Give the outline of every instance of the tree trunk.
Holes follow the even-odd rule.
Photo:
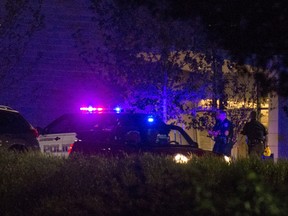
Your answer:
[[[162,106],[163,110],[163,120],[166,124],[167,120],[167,87],[168,77],[167,70],[164,69],[164,76],[163,91],[163,108]]]

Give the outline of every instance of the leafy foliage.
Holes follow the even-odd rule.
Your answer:
[[[132,107],[138,111],[142,111],[162,114],[164,121],[174,119],[175,123],[183,122],[186,126],[203,130],[205,126],[197,116],[196,112],[203,110],[203,107],[199,107],[199,102],[203,99],[212,99],[209,105],[212,110],[229,108],[228,100],[244,104],[240,108],[244,110],[251,107],[260,106],[262,97],[267,96],[267,92],[270,92],[272,88],[266,78],[268,74],[264,69],[252,68],[245,65],[238,65],[229,59],[229,53],[223,51],[217,41],[208,39],[209,31],[199,17],[192,15],[193,19],[173,15],[171,8],[176,5],[171,1],[112,1],[95,1],[91,0],[91,9],[94,13],[93,22],[95,37],[93,41],[85,38],[84,29],[79,29],[74,36],[77,41],[81,56],[95,71],[101,81],[110,86],[114,90],[116,103],[120,101],[127,107]],[[247,119],[237,119],[233,116],[237,120],[234,125],[243,126],[237,122]],[[210,128],[211,122],[204,129]],[[244,117],[240,113],[237,117]],[[187,121],[187,117],[192,122]]]
[[[153,3],[153,7],[139,4],[133,1],[122,3],[118,1],[92,1],[92,9],[95,13],[94,21],[97,29],[99,39],[93,48],[101,60],[100,62],[107,66],[105,78],[118,77],[117,84],[122,86],[125,92],[123,94],[127,105],[153,112],[163,113],[163,118],[167,119],[178,116],[183,110],[183,104],[188,100],[196,102],[208,95],[204,86],[205,78],[209,75],[202,70],[195,69],[200,64],[204,65],[204,59],[198,58],[200,54],[195,54],[205,46],[204,39],[205,34],[198,21],[185,21],[169,19],[165,14],[165,8],[169,6],[161,2]],[[84,58],[93,60],[95,56],[87,54]],[[186,66],[188,71],[194,70],[193,75],[183,71]]]
[[[275,164],[272,160],[262,161],[255,158],[238,160],[228,164],[219,158],[209,157],[194,158],[186,164],[177,164],[169,157],[147,154],[140,156],[132,155],[120,158],[107,158],[100,156],[86,158],[81,156],[68,159],[51,157],[39,154],[18,154],[0,151],[1,160],[0,167],[1,171],[0,186],[1,199],[0,206],[0,215],[128,215],[238,215],[286,215],[287,209],[287,169],[287,161],[279,161]]]

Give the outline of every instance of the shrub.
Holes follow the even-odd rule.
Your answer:
[[[286,183],[288,176],[288,161],[263,161],[255,159],[241,159],[228,164],[218,158],[208,157],[194,158],[186,164],[176,164],[171,157],[147,154],[141,155],[129,155],[120,158],[116,157],[107,158],[103,156],[85,157],[80,155],[69,159],[52,157],[38,153],[19,154],[1,151],[0,156],[0,168],[1,172],[0,185],[0,215],[109,215],[255,215],[286,215],[287,207],[286,207],[288,187]]]

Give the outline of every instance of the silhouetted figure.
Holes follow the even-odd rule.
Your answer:
[[[256,119],[257,113],[253,110],[250,114],[250,121],[245,124],[241,133],[247,136],[247,138],[248,152],[249,156],[256,156],[260,158],[264,152],[265,146],[266,141],[267,131],[264,125],[257,120]]]

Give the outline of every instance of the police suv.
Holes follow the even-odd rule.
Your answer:
[[[119,108],[115,108],[112,112],[103,108],[89,107],[82,107],[80,113],[67,114],[63,115],[54,121],[42,130],[40,130],[39,142],[42,151],[49,154],[67,157],[78,153],[89,155],[94,154],[117,154],[121,152],[130,153],[148,152],[160,154],[167,154],[177,156],[181,160],[185,160],[193,154],[200,156],[207,154],[213,154],[213,152],[201,150],[198,146],[182,128],[175,125],[167,125],[161,119],[149,114],[126,112],[122,112]]]

